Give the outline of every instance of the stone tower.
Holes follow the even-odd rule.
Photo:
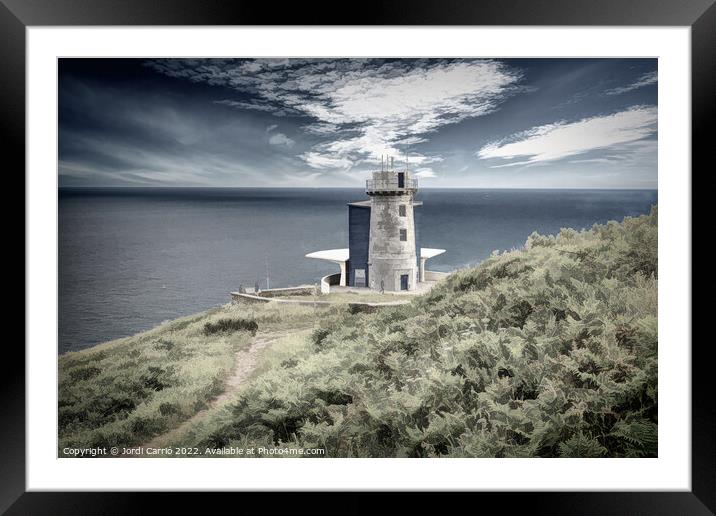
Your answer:
[[[444,253],[444,249],[420,247],[421,241],[415,218],[415,209],[423,203],[414,199],[418,188],[417,179],[413,179],[408,168],[406,155],[405,170],[396,171],[392,158],[386,163],[382,161],[380,170],[372,173],[372,179],[366,180],[366,192],[370,199],[348,203],[348,248],[330,249],[308,253],[306,257],[333,262],[340,267],[340,272],[321,277],[321,293],[328,293],[335,288],[384,290],[388,292],[422,290],[427,284],[434,283],[443,273],[426,270],[425,265],[427,260]]]
[[[408,169],[395,171],[393,158],[389,158],[387,165],[382,167],[380,171],[373,172],[372,179],[366,180],[366,192],[370,199],[370,232],[368,254],[368,276],[371,289],[390,291],[414,290],[420,280],[414,216],[414,206],[418,204],[413,200],[417,189],[417,179],[412,179]]]

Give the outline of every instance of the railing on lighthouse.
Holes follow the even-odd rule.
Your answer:
[[[381,158],[381,170],[373,173],[373,179],[366,180],[366,193],[369,195],[400,195],[408,193],[414,193],[418,188],[418,183],[417,179],[410,178],[408,167],[408,157],[406,152],[405,170],[396,172],[394,168],[394,161],[393,157],[388,157],[387,169],[382,155]]]
[[[401,194],[416,191],[418,188],[418,180],[413,178],[405,179],[403,182],[403,186],[400,185],[397,175],[395,178],[387,179],[372,179],[366,180],[366,193],[370,195],[372,194],[387,193]]]

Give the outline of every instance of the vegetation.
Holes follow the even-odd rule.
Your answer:
[[[126,447],[144,444],[151,438],[174,428],[201,410],[225,388],[225,381],[234,365],[235,354],[249,346],[253,335],[260,328],[269,331],[296,331],[313,323],[319,311],[311,307],[271,304],[261,305],[222,306],[203,313],[171,321],[147,332],[93,347],[83,351],[64,354],[59,357],[59,400],[58,407],[59,453],[66,447]]]
[[[280,328],[291,332],[264,352],[252,379],[229,401],[171,443],[206,448],[261,446],[289,448],[324,448],[328,457],[653,457],[657,455],[657,208],[650,215],[599,225],[581,233],[567,228],[555,236],[531,235],[523,249],[493,255],[477,267],[459,271],[410,304],[384,308],[374,313],[352,313],[344,305],[323,309],[272,304],[225,307],[188,321],[182,330],[170,331],[169,327],[60,358],[60,396],[61,442],[137,442],[160,426],[171,427],[181,418],[161,403],[175,403],[184,420],[193,408],[185,397],[204,403],[210,394],[212,374],[221,385],[232,351],[247,344],[250,332],[203,334],[204,323],[230,317],[256,321],[260,334]],[[168,356],[179,351],[195,354],[185,360]],[[115,401],[111,412],[99,402],[106,397]],[[195,358],[203,362],[202,374],[195,373]]]
[[[110,447],[136,444],[153,435],[163,432],[205,406],[206,402],[222,391],[224,379],[232,366],[234,352],[246,346],[250,341],[250,334],[245,331],[235,332],[224,331],[219,338],[206,338],[196,325],[199,320],[210,319],[206,324],[213,328],[214,312],[210,312],[203,316],[183,318],[146,333],[95,347],[85,351],[65,354],[59,358],[59,408],[58,418],[60,450],[67,446],[84,447]]]
[[[225,334],[240,331],[247,331],[254,335],[258,329],[258,325],[256,321],[239,318],[238,319],[222,318],[215,322],[206,322],[203,328],[203,332],[205,336],[213,335],[219,333]]]

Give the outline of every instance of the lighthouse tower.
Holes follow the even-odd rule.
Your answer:
[[[414,199],[418,188],[417,179],[412,178],[406,160],[405,169],[395,170],[393,158],[382,160],[381,169],[372,173],[372,178],[366,181],[367,200],[348,203],[348,248],[329,249],[310,253],[305,257],[333,262],[340,267],[340,272],[321,278],[321,292],[328,293],[334,289],[363,290],[367,288],[385,292],[421,291],[420,283],[434,283],[441,273],[425,271],[426,260],[446,252],[442,249],[420,247],[413,210],[423,203]]]
[[[405,169],[396,171],[394,167],[394,161],[392,157],[382,166],[380,171],[373,172],[372,179],[366,180],[366,192],[370,199],[370,231],[368,255],[368,275],[371,289],[391,291],[414,290],[420,280],[420,270],[415,228],[414,207],[420,205],[414,199],[417,189],[417,179],[412,179],[406,163]]]

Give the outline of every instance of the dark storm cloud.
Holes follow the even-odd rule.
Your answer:
[[[115,185],[123,184],[248,186],[265,185],[327,186],[356,185],[385,153],[400,157],[408,149],[414,172],[436,186],[656,186],[656,60],[481,60],[477,59],[403,60],[253,60],[240,59],[64,60],[60,61],[60,184]]]

